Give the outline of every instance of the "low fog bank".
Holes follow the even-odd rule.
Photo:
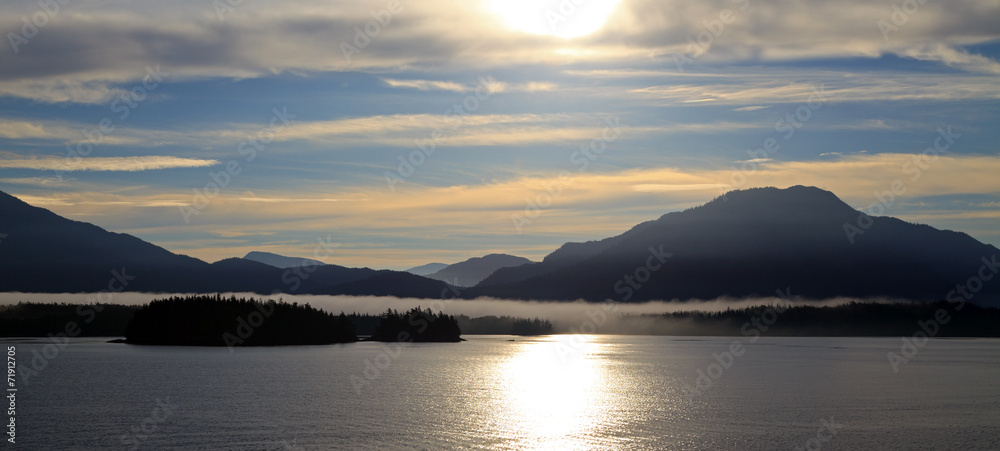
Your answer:
[[[547,319],[552,323],[556,333],[651,334],[690,335],[704,335],[714,333],[691,319],[640,316],[692,311],[717,312],[760,306],[835,306],[853,302],[878,303],[906,303],[910,301],[876,298],[836,298],[821,300],[801,300],[789,301],[776,297],[744,298],[721,298],[710,300],[670,301],[658,301],[638,303],[590,303],[582,302],[524,301],[483,298],[472,300],[444,300],[365,296],[280,295],[262,296],[251,293],[223,293],[223,297],[253,297],[303,303],[334,313],[380,314],[388,309],[404,310],[419,306],[452,315],[463,315],[473,318],[488,316],[506,316]],[[97,302],[125,305],[141,305],[156,299],[185,294],[139,293],[126,292],[107,295],[72,293],[49,294],[45,293],[0,293],[0,306],[24,302],[85,304]]]

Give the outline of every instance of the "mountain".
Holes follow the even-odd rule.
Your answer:
[[[81,292],[118,291],[192,293],[234,292],[316,294],[388,295],[405,296],[423,295],[436,297],[449,288],[446,283],[402,272],[330,265],[281,268],[249,259],[231,258],[210,264],[198,259],[174,253],[130,235],[110,232],[94,225],[64,218],[44,209],[33,206],[0,191],[0,266],[0,292]]]
[[[205,273],[212,272],[212,266],[200,260],[174,253],[129,235],[109,232],[91,224],[66,219],[47,210],[31,206],[10,195],[0,192],[0,232],[7,234],[0,245],[0,291],[45,292],[93,292],[123,288],[130,291],[201,291]]]
[[[485,256],[473,258],[450,265],[425,277],[446,282],[452,285],[463,287],[472,287],[501,268],[513,267],[533,263],[526,258],[503,254],[490,254]]]
[[[483,296],[522,299],[621,301],[709,299],[719,297],[773,296],[778,288],[804,298],[871,297],[936,300],[946,297],[959,283],[977,289],[971,301],[985,305],[1000,304],[1000,278],[993,280],[1000,251],[967,235],[885,217],[870,218],[870,227],[858,229],[860,213],[831,193],[817,188],[798,186],[785,189],[767,188],[733,191],[706,204],[640,224],[618,236],[584,243],[567,243],[537,263],[515,256],[493,254],[448,266],[426,278],[406,272],[326,265],[280,268],[249,259],[230,258],[212,264],[172,252],[130,235],[110,232],[91,224],[70,220],[0,192],[0,292],[77,292],[120,291],[208,293],[234,292],[400,296],[439,299],[452,289],[441,279],[476,286],[460,290],[464,298]]]
[[[515,299],[594,300],[614,299],[619,301],[711,299],[718,297],[774,296],[777,289],[790,289],[791,295],[809,298],[852,297],[885,297],[924,300],[942,299],[958,284],[976,276],[985,259],[1000,257],[998,249],[959,232],[945,231],[888,217],[874,217],[870,226],[850,240],[844,225],[857,226],[860,213],[831,193],[814,187],[795,186],[786,189],[764,188],[733,191],[704,205],[639,224],[623,234],[597,241],[565,244],[538,263],[500,269],[473,288],[462,291],[465,297],[489,296]],[[985,283],[973,301],[985,304],[1000,302],[1000,283]]]
[[[305,258],[299,258],[289,257],[267,252],[251,251],[242,258],[245,260],[249,260],[258,262],[278,268],[288,268],[306,266],[311,266],[324,265],[325,263],[316,260]]]
[[[427,263],[429,264],[422,265],[407,269],[404,271],[409,273],[422,276],[426,276],[434,273],[450,265],[443,263]]]

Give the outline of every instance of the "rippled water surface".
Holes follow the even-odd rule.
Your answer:
[[[63,349],[38,372],[21,381],[18,397],[18,448],[22,449],[154,449],[289,450],[336,449],[764,449],[1000,449],[1000,340],[932,340],[895,373],[885,354],[900,351],[900,338],[762,338],[754,344],[743,338],[695,338],[624,336],[556,336],[544,337],[470,336],[465,343],[393,345],[362,343],[329,346],[240,349],[129,346],[81,338]],[[16,343],[20,365],[28,365],[42,343]],[[726,353],[734,341],[745,345],[745,352],[730,361]],[[701,371],[701,394],[692,392]]]

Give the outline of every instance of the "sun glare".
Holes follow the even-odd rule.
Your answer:
[[[490,9],[501,17],[512,29],[533,34],[548,35],[569,39],[588,35],[600,29],[621,0],[491,0]]]
[[[594,355],[597,346],[589,336],[574,335],[570,336],[553,336],[525,346],[520,354],[511,361],[507,370],[507,381],[509,385],[508,415],[517,420],[514,430],[521,431],[523,442],[518,444],[518,448],[562,449],[584,449],[588,436],[593,435],[601,422],[604,393],[603,389],[607,383]]]

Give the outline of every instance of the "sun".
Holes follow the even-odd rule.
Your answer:
[[[509,27],[524,32],[542,35],[548,35],[568,39],[589,35],[602,27],[621,0],[490,0],[490,9],[504,20]]]

